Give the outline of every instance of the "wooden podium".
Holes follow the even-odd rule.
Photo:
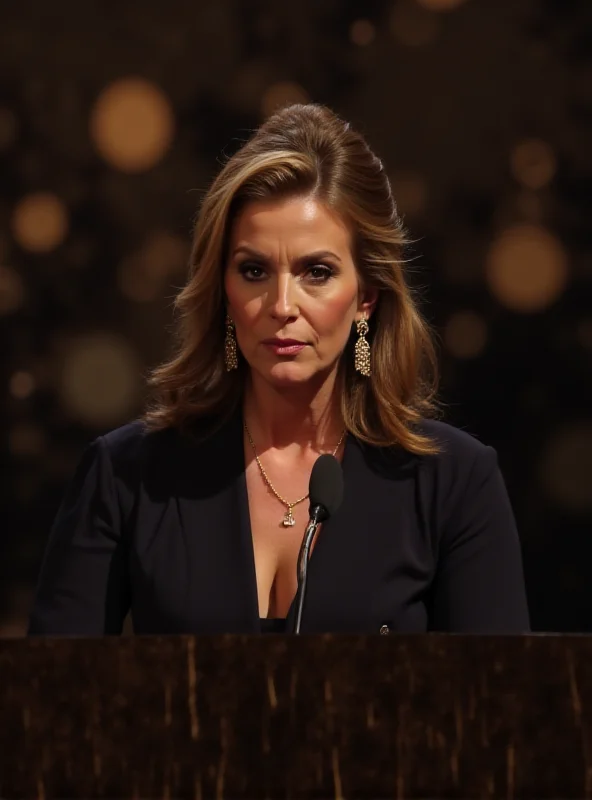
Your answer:
[[[82,639],[73,638],[0,640],[0,798],[170,798],[253,798],[373,798],[592,798],[592,637],[583,635],[471,636],[429,634],[376,636],[143,637]]]

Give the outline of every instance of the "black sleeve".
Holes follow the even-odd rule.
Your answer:
[[[124,539],[121,535],[121,516],[114,487],[111,461],[103,438],[98,438],[85,451],[66,493],[53,525],[43,560],[29,625],[29,635],[87,635],[120,634],[130,602],[130,595]]]
[[[496,634],[529,632],[530,626],[523,571],[521,547],[512,510],[506,488],[498,466],[496,452],[490,446],[479,450],[469,475],[466,487],[446,520],[440,541],[438,561],[432,596],[432,623],[429,629],[446,632]]]

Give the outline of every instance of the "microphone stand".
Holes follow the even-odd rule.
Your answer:
[[[305,531],[298,558],[297,569],[297,575],[298,585],[295,600],[296,610],[293,634],[300,634],[301,621],[306,590],[307,576],[311,545],[318,527],[322,519],[324,510],[322,506],[318,505],[311,509],[309,521]]]

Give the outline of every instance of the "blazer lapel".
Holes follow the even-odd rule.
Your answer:
[[[180,521],[187,540],[187,551],[190,562],[187,572],[192,575],[192,585],[189,592],[191,608],[190,616],[200,633],[225,631],[231,633],[259,632],[257,588],[246,484],[241,415],[236,413],[223,427],[206,441],[186,444],[178,497]]]
[[[344,482],[344,498],[341,506],[331,519],[323,524],[309,562],[307,589],[301,627],[302,633],[325,632],[366,632],[375,628],[379,630],[381,622],[379,610],[374,608],[379,581],[396,545],[396,532],[399,524],[403,524],[402,514],[401,491],[400,485],[408,480],[415,470],[417,462],[416,457],[397,449],[367,447],[349,435],[346,444],[342,463]],[[288,615],[288,630],[292,631],[296,610],[293,602]]]

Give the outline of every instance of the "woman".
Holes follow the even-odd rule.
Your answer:
[[[342,463],[346,493],[341,507],[321,528],[312,547],[302,632],[525,632],[529,626],[519,542],[510,505],[493,450],[460,431],[434,419],[435,368],[433,346],[402,273],[404,236],[384,168],[361,137],[325,107],[296,105],[278,112],[225,164],[206,196],[197,221],[188,283],[178,296],[178,349],[173,359],[152,374],[155,400],[145,418],[98,438],[85,453],[55,522],[45,556],[30,625],[33,634],[118,634],[130,607],[136,633],[290,631],[293,623],[297,557],[307,519],[307,494],[311,468],[320,453],[333,453]]]

